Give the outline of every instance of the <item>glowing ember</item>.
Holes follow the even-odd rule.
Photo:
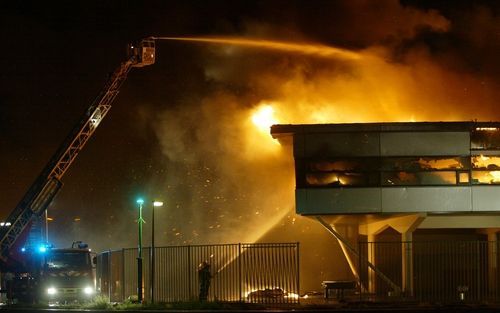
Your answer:
[[[286,292],[285,298],[298,299],[299,297],[299,295],[295,293],[289,292],[287,294]]]
[[[477,126],[476,131],[498,131],[498,128],[490,127],[478,127]]]
[[[251,290],[244,293],[244,297],[248,299],[248,298],[263,299],[280,298],[299,299],[299,295],[295,293],[291,292],[287,292],[287,291],[281,288],[277,287],[268,287],[270,288],[255,289],[251,289]]]

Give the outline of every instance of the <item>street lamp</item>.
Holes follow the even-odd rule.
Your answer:
[[[155,268],[155,245],[154,240],[155,230],[154,232],[155,223],[154,216],[155,208],[163,206],[163,202],[159,201],[154,201],[153,203],[152,216],[152,230],[151,239],[150,260],[150,289],[151,303],[154,303],[154,288]]]
[[[138,288],[137,286],[138,299],[139,303],[142,303],[143,298],[142,281],[142,225],[144,221],[142,217],[142,209],[144,202],[145,201],[141,198],[137,198],[136,202],[139,206],[138,232],[138,256],[137,260],[138,268]]]

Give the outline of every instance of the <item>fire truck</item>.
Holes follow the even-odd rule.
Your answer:
[[[89,249],[80,243],[69,249],[52,249],[41,239],[41,223],[46,210],[62,186],[62,178],[108,112],[130,70],[135,67],[142,67],[154,64],[155,60],[155,39],[151,37],[142,40],[136,44],[127,45],[127,60],[121,64],[110,77],[102,91],[86,110],[82,117],[67,137],[14,209],[8,216],[0,230],[0,270],[2,274],[2,292],[6,293],[11,301],[31,302],[43,299],[54,299],[60,297],[80,295],[87,296],[94,292],[95,286],[91,270],[92,266]],[[85,276],[89,280],[81,280]]]
[[[50,303],[65,303],[75,301],[81,302],[91,299],[94,295],[95,291],[94,272],[91,251],[86,244],[79,241],[73,243],[70,248],[55,248],[45,245],[41,245],[37,249],[23,248],[21,250],[25,256],[24,269],[16,276],[11,275],[10,279],[5,282],[5,290],[9,299],[25,303],[36,302],[40,300],[44,300]]]

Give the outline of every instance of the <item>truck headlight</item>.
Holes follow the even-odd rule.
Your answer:
[[[47,290],[47,294],[52,295],[56,294],[57,292],[56,288],[52,287],[49,287]]]
[[[90,295],[94,293],[94,289],[91,287],[85,287],[84,290],[83,290],[86,295]]]

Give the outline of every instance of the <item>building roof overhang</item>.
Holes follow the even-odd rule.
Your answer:
[[[331,124],[280,124],[271,126],[271,134],[273,138],[280,139],[297,134],[329,133],[342,132],[422,132],[431,131],[454,132],[478,130],[500,129],[500,122],[455,121],[456,122],[400,122],[378,123],[353,123]]]

